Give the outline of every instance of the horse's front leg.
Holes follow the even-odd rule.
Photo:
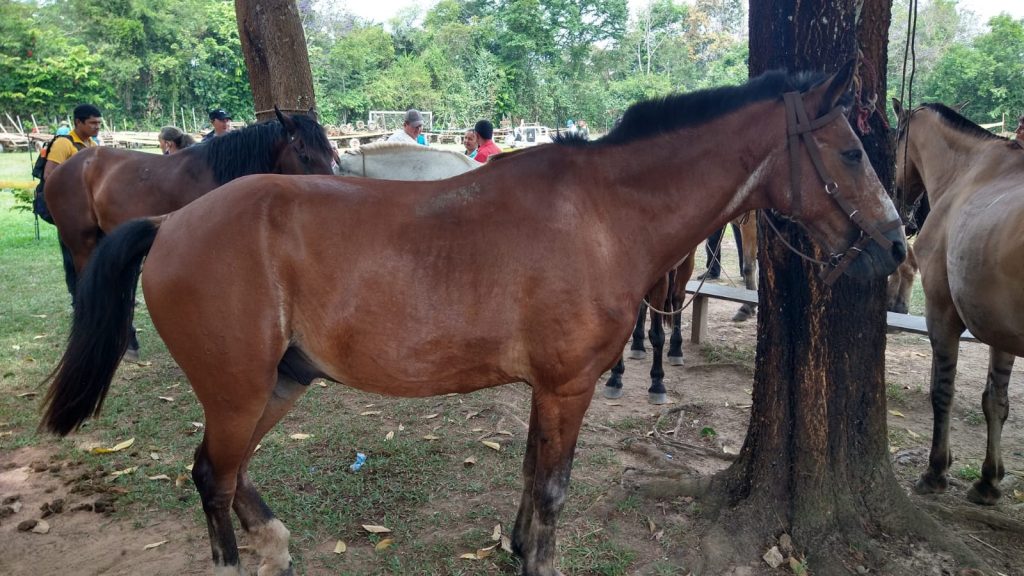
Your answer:
[[[644,343],[644,332],[646,316],[648,307],[646,303],[641,302],[639,306],[638,314],[632,335],[630,350],[628,354],[628,358],[636,360],[645,358],[646,354]]]
[[[555,576],[560,574],[555,567],[556,545],[556,523],[566,497],[574,452],[582,420],[593,395],[593,384],[586,384],[582,380],[554,388],[549,385],[534,383],[530,425],[524,469],[524,490],[513,536],[513,551],[522,558],[522,575],[527,576]]]
[[[986,386],[983,396],[982,404],[987,424],[987,440],[986,455],[982,468],[981,478],[977,480],[968,493],[966,498],[975,503],[985,505],[993,505],[1002,497],[999,484],[1006,473],[1001,455],[1001,435],[1004,422],[1008,416],[1009,406],[1007,391],[1010,377],[1015,359],[1014,355],[990,347],[990,360]]]

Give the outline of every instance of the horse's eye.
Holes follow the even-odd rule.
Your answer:
[[[850,165],[856,165],[861,162],[863,153],[860,149],[851,149],[853,150],[848,150],[841,153],[844,162]]]

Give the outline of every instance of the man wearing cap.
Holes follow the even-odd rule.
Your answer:
[[[202,139],[204,142],[217,136],[221,136],[230,130],[230,123],[231,117],[224,109],[218,108],[210,111],[209,116],[210,122],[213,130],[205,134]]]
[[[479,162],[485,163],[489,157],[503,152],[492,140],[493,134],[493,126],[491,122],[487,120],[480,120],[475,125],[474,130],[478,137],[478,144],[477,153],[474,159]]]
[[[403,126],[388,137],[387,142],[399,142],[413,144],[418,144],[417,139],[420,135],[422,131],[423,121],[421,113],[415,109],[409,109],[405,114],[403,121]]]

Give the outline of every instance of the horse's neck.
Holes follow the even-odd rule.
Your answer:
[[[601,188],[611,191],[618,208],[609,209],[616,235],[630,240],[637,252],[644,252],[656,270],[665,271],[701,241],[735,217],[748,210],[767,207],[766,178],[775,171],[786,170],[784,128],[780,113],[752,123],[749,118],[724,118],[701,127],[618,147],[579,152],[595,154],[594,162],[581,170],[581,182],[593,181],[603,175],[609,175]],[[562,153],[570,155],[576,153],[570,149]]]
[[[1008,161],[1013,161],[1012,152],[1004,141],[982,139],[962,133],[939,122],[934,122],[926,131],[918,135],[919,172],[932,205],[937,205],[950,194],[962,193],[969,194],[986,175],[993,175],[1001,172],[1000,167]]]

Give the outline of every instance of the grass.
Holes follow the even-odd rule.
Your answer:
[[[408,400],[387,399],[330,383],[312,386],[291,412],[263,440],[249,471],[265,499],[292,532],[292,550],[298,573],[379,574],[514,574],[518,561],[503,551],[479,561],[460,560],[459,555],[489,546],[491,529],[499,522],[510,533],[521,491],[521,467],[527,431],[516,421],[528,421],[529,389],[523,386],[502,387],[468,395]],[[44,380],[63,351],[71,313],[54,227],[43,224],[37,241],[31,214],[15,210],[11,191],[0,191],[0,414],[0,453],[9,454],[23,446],[44,449],[57,461],[81,461],[84,471],[102,467],[107,473],[136,466],[138,470],[110,482],[127,492],[118,498],[116,517],[138,527],[169,517],[181,519],[198,539],[206,539],[205,520],[187,468],[203,433],[193,422],[204,422],[203,412],[184,376],[157,337],[144,305],[137,309],[135,323],[140,332],[144,365],[125,364],[119,369],[100,415],[64,440],[36,433]],[[567,573],[616,575],[643,572],[657,552],[657,544],[644,537],[645,526],[632,520],[654,504],[643,500],[625,500],[627,495],[611,491],[622,466],[617,451],[581,437],[584,455],[576,460],[568,498],[559,525],[559,564]],[[391,528],[395,544],[383,551],[372,550],[377,538],[366,534],[361,524],[380,524]],[[132,448],[103,456],[83,451],[84,445],[110,445],[134,437]],[[487,437],[502,444],[499,452],[482,445],[481,436],[501,430],[512,432]],[[647,426],[642,419],[625,419],[618,427],[631,431]],[[348,469],[358,451],[369,456],[357,474]],[[340,557],[329,552],[338,538],[347,542],[350,550]],[[172,479],[185,475],[184,485],[146,479],[163,473]],[[595,520],[593,509],[607,506],[612,521]],[[290,436],[299,432],[312,435],[303,441]],[[621,540],[615,530],[636,533]],[[468,456],[476,457],[475,466],[463,465]],[[430,433],[439,440],[423,440]]]

